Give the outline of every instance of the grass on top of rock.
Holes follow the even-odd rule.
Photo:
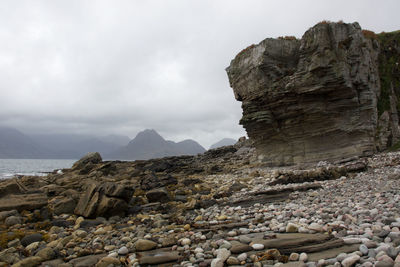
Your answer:
[[[387,150],[391,152],[392,152],[400,150],[400,141],[396,143]]]
[[[381,86],[381,91],[380,96],[378,100],[378,112],[379,116],[385,111],[390,109],[390,101],[391,83],[393,83],[394,90],[397,97],[399,100],[400,94],[400,31],[395,31],[387,33],[383,32],[376,35],[378,41],[380,45],[380,52],[378,61],[379,63],[379,70]],[[398,101],[397,110],[400,111],[400,101]]]

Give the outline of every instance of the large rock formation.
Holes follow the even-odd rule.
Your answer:
[[[380,91],[378,64],[379,45],[377,41],[364,36],[358,23],[351,24],[322,22],[309,29],[300,40],[290,37],[274,39],[266,39],[257,45],[252,45],[238,54],[227,69],[229,80],[237,100],[242,101],[243,116],[240,122],[245,128],[249,136],[253,140],[260,159],[272,165],[281,165],[314,162],[324,160],[337,161],[359,156],[371,155],[377,149],[375,140],[377,125],[377,101]]]

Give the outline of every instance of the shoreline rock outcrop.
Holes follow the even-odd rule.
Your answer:
[[[377,104],[380,93],[380,81],[378,66],[379,44],[377,40],[365,37],[358,23],[353,24],[322,22],[309,29],[300,40],[293,38],[266,39],[257,45],[252,45],[238,54],[227,69],[230,84],[238,101],[242,101],[243,116],[240,122],[245,128],[249,137],[254,143],[260,159],[269,165],[286,165],[315,162],[326,160],[333,161],[344,160],[355,157],[372,155],[377,149],[376,138],[378,118]]]
[[[381,154],[343,165],[325,163],[301,169],[292,167],[267,168],[254,163],[251,148],[232,146],[211,151],[206,155],[187,157],[177,157],[135,162],[91,162],[44,177],[24,177],[0,182],[0,189],[9,193],[0,199],[4,203],[13,196],[29,199],[35,193],[47,196],[43,207],[28,206],[22,210],[0,211],[0,266],[137,266],[162,264],[166,266],[201,266],[226,265],[273,266],[279,263],[283,266],[318,266],[362,264],[366,266],[392,266],[400,262],[400,206],[399,195],[400,183],[399,174],[400,152]],[[66,203],[71,207],[70,198],[75,201],[77,212],[70,208],[62,210],[59,203]],[[87,169],[87,165],[91,166],[89,173],[82,174],[81,169]],[[124,201],[128,204],[115,205],[114,200]],[[102,203],[103,198],[112,200],[110,205]],[[113,208],[120,211],[127,208],[116,217]]]

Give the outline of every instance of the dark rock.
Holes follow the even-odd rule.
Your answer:
[[[111,197],[121,198],[127,202],[129,202],[133,194],[133,190],[132,188],[125,185],[115,183],[111,182],[106,182],[99,186],[99,187],[98,191],[104,193],[106,196]]]
[[[387,230],[381,230],[383,231],[379,232],[377,236],[383,239],[391,232]]]
[[[218,192],[213,195],[214,200],[215,199],[218,199],[231,196],[234,193],[231,191],[221,191],[223,192]]]
[[[145,175],[142,179],[141,178],[140,185],[143,190],[151,190],[155,188],[164,187],[171,185],[177,184],[178,180],[170,175],[165,175],[157,176],[153,173]]]
[[[18,215],[18,211],[16,210],[11,210],[9,211],[1,211],[0,214],[0,221],[2,221],[8,217],[10,216],[14,216]]]
[[[24,236],[21,240],[21,244],[25,247],[34,242],[37,242],[42,240],[43,238],[42,234],[38,233],[34,233],[36,234],[32,234]]]
[[[98,171],[102,172],[102,175],[105,176],[114,175],[116,174],[118,170],[114,162],[108,162],[98,169]]]
[[[159,189],[154,189],[147,192],[146,195],[147,198],[150,203],[155,202],[159,202],[164,203],[169,201],[170,199],[170,197],[168,191],[164,188],[157,188]]]
[[[217,202],[215,199],[206,199],[204,200],[198,201],[195,206],[195,209],[203,208],[207,208],[212,206],[218,203]]]
[[[230,191],[240,191],[241,189],[248,188],[248,186],[239,182],[234,182],[230,188]]]
[[[9,226],[9,227],[14,225],[17,224],[21,224],[23,220],[22,221],[22,217],[18,216],[10,216],[6,218],[4,224],[5,222],[5,225]]]
[[[175,201],[182,202],[187,202],[187,196],[185,195],[175,195]]]
[[[93,220],[86,219],[84,220],[80,223],[80,228],[84,228],[97,227],[95,226],[99,225],[103,223],[103,221],[95,219]]]
[[[194,178],[186,178],[188,179],[184,179],[183,182],[184,185],[187,186],[201,183],[202,181],[200,179]]]
[[[74,224],[73,223],[72,221],[62,220],[64,219],[60,219],[58,220],[54,220],[51,222],[53,226],[64,227],[68,227]]]

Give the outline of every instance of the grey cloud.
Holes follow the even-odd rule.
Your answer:
[[[345,1],[280,1],[198,0],[74,1],[51,0],[33,1],[10,1],[2,1],[0,12],[0,115],[0,125],[12,126],[25,131],[43,132],[118,133],[133,137],[137,132],[146,128],[154,128],[167,138],[177,141],[186,138],[196,139],[206,147],[218,140],[227,137],[237,138],[246,134],[238,123],[241,116],[240,103],[235,101],[224,70],[237,53],[252,43],[257,43],[265,38],[292,35],[299,37],[311,26],[324,19],[335,21],[342,19],[347,22],[359,21],[363,27],[379,32],[397,30],[400,20],[396,13],[400,6],[397,0],[381,2],[369,0]]]

